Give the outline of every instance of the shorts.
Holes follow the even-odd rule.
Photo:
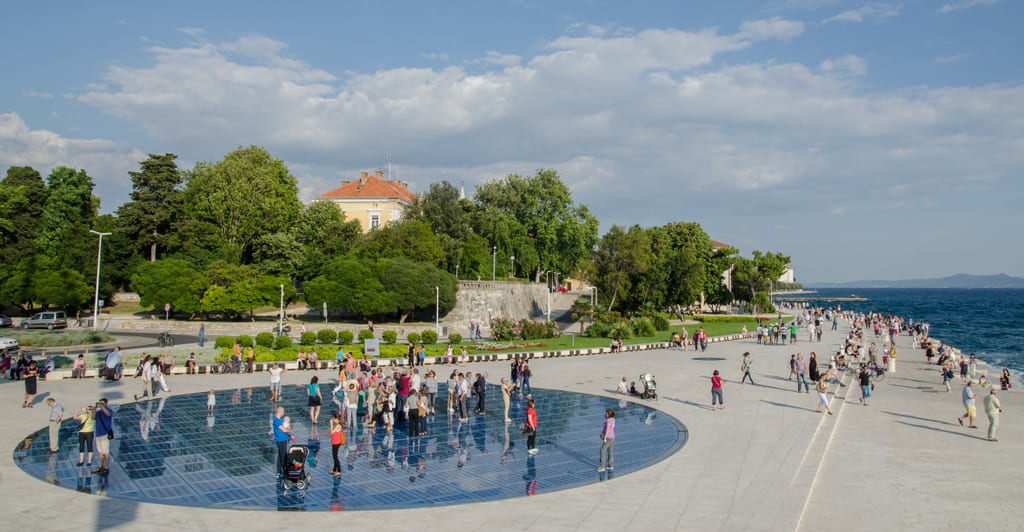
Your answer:
[[[270,385],[270,390],[273,391],[280,391],[281,389],[281,384],[278,380],[278,382],[271,382]]]
[[[976,406],[974,405],[969,405],[971,406],[966,406],[966,411],[968,416],[973,418],[977,416],[976,410]]]
[[[94,439],[96,449],[97,453],[107,455],[105,454],[109,454],[110,440],[106,434],[101,435],[97,435]]]
[[[93,452],[93,448],[94,432],[79,432],[79,452]]]
[[[322,401],[320,396],[309,396],[308,401],[308,406],[310,407],[321,406]]]

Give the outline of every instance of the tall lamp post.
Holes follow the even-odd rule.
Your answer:
[[[98,249],[94,298],[93,330],[97,330],[99,318],[99,301],[98,297],[99,289],[102,251],[102,242],[103,236],[108,236],[113,233],[107,232],[99,232],[91,229],[89,232],[98,236]]]
[[[492,282],[496,280],[496,246],[493,246],[492,255]]]
[[[550,273],[554,273],[549,270],[545,271],[547,288],[547,321],[550,322],[551,320],[551,295],[552,287],[550,283]]]
[[[278,335],[284,335],[283,325],[284,311],[283,303],[284,293],[283,284],[280,284],[280,297],[279,318]]]
[[[594,309],[596,315],[597,308],[596,301],[597,290],[598,290],[596,286],[591,286],[592,292],[592,306]]]
[[[513,255],[514,256],[510,256],[510,277],[514,279],[515,278],[514,271],[514,262],[515,256]]]
[[[435,285],[435,332],[440,336],[439,319],[439,287]]]

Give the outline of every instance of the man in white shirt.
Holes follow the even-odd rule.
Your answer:
[[[620,382],[617,387],[616,392],[620,394],[627,395],[628,393],[628,386],[627,377],[624,376]]]
[[[279,399],[281,387],[281,374],[285,371],[284,367],[280,367],[275,363],[270,366],[268,370],[270,374],[270,401],[277,402]]]
[[[153,398],[152,387],[152,359],[149,355],[145,355],[141,376],[144,388],[143,387],[142,397],[146,397]],[[136,401],[140,398],[138,394],[133,396]]]

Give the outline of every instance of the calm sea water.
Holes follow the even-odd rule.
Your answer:
[[[854,294],[867,298],[867,302],[831,303],[818,303],[819,306],[840,305],[844,308],[859,311],[881,312],[930,323],[930,335],[969,353],[974,353],[980,358],[997,367],[1008,367],[1019,373],[1024,372],[1024,306],[1024,289],[889,289],[846,288],[842,289],[817,289],[817,297],[845,297]]]

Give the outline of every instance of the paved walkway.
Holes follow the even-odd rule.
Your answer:
[[[10,454],[22,437],[46,425],[45,394],[52,394],[71,411],[104,395],[114,403],[127,403],[142,385],[130,379],[114,385],[93,380],[41,383],[35,409],[20,409],[22,384],[0,382],[0,404],[10,405],[3,415],[5,431],[0,438],[0,494],[8,503],[7,524],[41,530],[92,529],[207,530],[345,526],[374,528],[383,523],[406,522],[420,530],[451,530],[455,518],[461,530],[831,530],[1014,528],[1023,520],[1019,482],[1024,466],[1018,458],[1024,438],[1016,391],[1001,394],[1005,411],[998,444],[984,441],[984,420],[977,431],[959,427],[954,418],[960,413],[959,384],[948,394],[941,392],[935,370],[924,367],[922,353],[912,351],[903,336],[898,371],[878,387],[869,407],[858,405],[855,392],[845,399],[845,388],[833,402],[834,417],[814,414],[816,396],[795,393],[795,382],[787,380],[789,353],[797,351],[834,352],[841,337],[829,330],[822,343],[763,347],[747,341],[713,344],[706,353],[663,350],[541,360],[532,363],[534,386],[608,395],[624,374],[631,380],[648,371],[657,375],[660,399],[656,407],[684,422],[690,431],[688,444],[677,454],[649,468],[602,483],[543,495],[467,505],[380,512],[355,512],[344,515],[208,510],[138,503],[81,494],[32,479],[15,466]],[[175,394],[266,383],[266,375],[172,377],[169,383]],[[726,411],[709,410],[709,375],[718,368],[726,378]],[[740,356],[745,349],[754,353],[756,386],[738,384]],[[493,379],[507,371],[505,363],[481,363],[471,369],[489,371]],[[285,383],[305,382],[308,373],[285,373]]]

